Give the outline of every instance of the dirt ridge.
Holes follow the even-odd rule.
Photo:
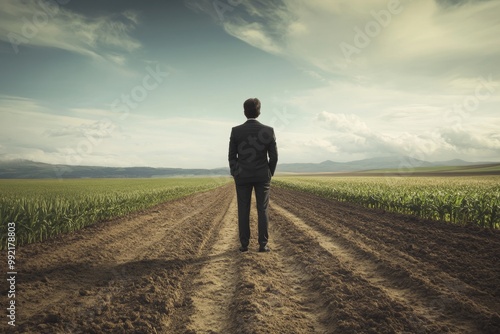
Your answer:
[[[19,254],[17,291],[18,313],[16,329],[8,328],[5,321],[0,324],[0,332],[46,333],[340,333],[500,333],[500,234],[466,226],[452,226],[325,199],[309,194],[273,187],[271,194],[270,227],[270,253],[260,253],[254,236],[248,252],[240,253],[238,248],[236,195],[232,184],[167,202],[150,209],[66,235],[47,242],[20,247]],[[256,215],[252,210],[251,223],[252,236],[257,234]],[[1,306],[6,304],[6,285],[2,283]]]

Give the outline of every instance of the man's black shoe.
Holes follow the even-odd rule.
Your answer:
[[[270,252],[270,248],[266,245],[265,246],[261,246],[259,249],[259,252]]]
[[[242,246],[239,248],[240,252],[247,252],[248,251],[248,247],[246,246]]]

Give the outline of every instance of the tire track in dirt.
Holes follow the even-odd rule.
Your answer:
[[[228,191],[230,186],[225,186],[223,195],[224,200],[219,202],[201,215],[202,216],[195,217],[196,221],[192,223],[200,225],[195,234],[199,239],[199,243],[192,245],[192,241],[186,238],[182,233],[178,234],[175,243],[179,245],[185,245],[187,250],[191,244],[192,249],[188,254],[180,257],[186,257],[188,264],[181,273],[180,280],[175,290],[176,297],[176,301],[168,316],[164,318],[163,327],[165,333],[185,333],[190,331],[187,326],[189,325],[191,316],[195,312],[192,297],[194,281],[198,277],[205,264],[210,261],[210,252],[219,242],[219,238],[221,234],[221,230],[227,221],[227,213],[235,203],[231,191]],[[175,255],[179,257],[180,253]]]
[[[486,285],[500,286],[500,278],[494,276],[498,263],[495,258],[482,257],[474,263],[474,254],[462,259],[464,252],[453,250],[454,242],[463,242],[467,247],[475,245],[496,248],[500,238],[477,233],[468,239],[466,230],[456,229],[458,240],[445,242],[447,228],[434,227],[427,243],[424,227],[407,225],[404,217],[360,208],[344,205],[303,193],[273,188],[271,196],[270,225],[270,253],[258,253],[255,236],[248,253],[238,252],[236,193],[232,184],[211,191],[168,202],[151,209],[58,238],[53,241],[20,247],[20,256],[18,332],[27,333],[244,333],[459,333],[498,333],[500,329],[500,309],[494,288],[483,289]],[[441,252],[450,249],[444,262],[427,255],[420,256],[415,250],[438,246],[442,239]],[[471,278],[482,278],[478,273],[461,280],[458,269],[464,265],[463,269],[488,273],[483,281],[469,285]],[[257,235],[256,214],[252,209],[251,225],[252,235]],[[446,264],[451,269],[441,271]]]
[[[33,265],[36,271],[39,265],[43,263],[50,253],[49,261],[53,262],[58,256],[58,264],[70,258],[72,264],[76,258],[80,261],[94,262],[107,257],[114,259],[120,254],[126,253],[128,249],[121,249],[114,246],[118,243],[122,243],[126,240],[132,245],[141,245],[137,240],[151,240],[151,224],[156,224],[157,229],[154,234],[161,237],[163,233],[162,228],[166,230],[172,229],[181,224],[193,216],[207,209],[213,203],[203,200],[207,193],[202,192],[191,195],[187,201],[183,198],[161,204],[153,208],[130,214],[122,218],[118,218],[111,221],[90,226],[86,228],[89,233],[75,232],[41,243],[26,246],[23,251],[30,261],[26,263],[21,263],[26,271],[30,270]],[[185,215],[180,220],[178,215]],[[94,252],[96,248],[100,252]]]
[[[293,306],[290,313],[292,317],[300,321],[300,326],[297,326],[298,332],[303,333],[329,333],[329,328],[327,320],[328,316],[324,308],[321,292],[314,283],[314,278],[296,257],[290,256],[290,251],[287,246],[291,241],[282,234],[279,228],[275,227],[271,222],[270,232],[271,236],[271,243],[273,246],[273,252],[277,254],[276,259],[272,259],[275,266],[274,270],[282,275],[282,279],[280,279],[282,294],[288,298]]]
[[[307,270],[298,263],[288,253],[286,246],[290,241],[283,237],[278,229],[274,228],[271,221],[270,232],[270,244],[272,249],[270,253],[257,253],[258,246],[256,240],[252,239],[254,246],[251,244],[248,252],[239,254],[237,258],[237,287],[233,303],[233,309],[234,329],[229,333],[288,333],[329,333],[328,328],[325,322],[326,314],[321,299],[321,292],[311,283],[312,279]],[[251,216],[251,230],[253,234],[257,234],[257,222],[255,216]]]
[[[223,219],[223,225],[212,248],[208,253],[206,263],[204,263],[197,277],[193,280],[192,287],[192,291],[188,292],[192,301],[192,309],[190,318],[187,326],[188,332],[195,333],[230,333],[233,326],[233,322],[231,318],[231,304],[234,297],[236,286],[236,257],[239,256],[238,251],[238,229],[236,217],[237,217],[237,208],[235,199],[234,197]]]
[[[179,219],[182,223],[175,223],[176,229],[170,229],[161,243],[162,247],[156,247],[152,245],[144,259],[137,263],[143,264],[151,262],[155,264],[148,277],[143,277],[139,282],[139,289],[136,281],[124,282],[125,297],[119,296],[113,303],[113,313],[118,316],[124,313],[122,309],[130,313],[130,306],[149,304],[141,313],[145,320],[128,328],[142,328],[142,332],[182,333],[186,332],[186,321],[192,302],[187,294],[192,276],[197,274],[201,263],[207,261],[206,253],[213,243],[214,239],[221,227],[222,219],[231,202],[230,191],[225,187],[219,191],[212,192],[202,199],[207,204],[205,208],[194,212],[182,211]],[[152,318],[156,324],[154,327],[149,326]],[[118,301],[119,307],[115,306]]]
[[[382,210],[368,209],[353,203],[339,202],[322,198],[306,193],[299,193],[303,209],[313,215],[319,213],[335,217],[336,229],[341,228],[348,229],[358,237],[365,237],[380,244],[389,245],[392,249],[400,252],[407,260],[419,263],[426,262],[428,271],[431,265],[435,274],[447,273],[448,286],[455,285],[456,290],[470,290],[467,295],[481,295],[481,301],[496,309],[500,308],[500,287],[489,282],[497,280],[500,275],[500,266],[491,267],[491,263],[500,261],[500,252],[499,231],[470,226],[465,227],[456,225],[424,220],[408,215],[388,213]],[[465,270],[472,262],[475,264],[473,270]],[[286,191],[289,195],[295,192]],[[278,192],[285,191],[279,188]],[[490,295],[489,301],[485,300]]]
[[[329,333],[432,333],[447,332],[425,318],[417,316],[409,307],[389,298],[385,293],[345,267],[343,262],[338,258],[332,255],[313,238],[305,233],[288,218],[276,211],[273,200],[271,212],[275,226],[281,231],[283,238],[287,242],[286,247],[287,251],[297,264],[301,268],[312,278],[310,283],[320,294],[317,304],[321,304],[326,315],[322,319]]]
[[[165,314],[175,307],[176,292],[162,296],[170,298],[170,302],[163,301],[137,289],[137,283],[152,291],[164,285],[169,289],[180,281],[183,269],[193,261],[189,254],[196,254],[198,249],[205,247],[205,235],[211,235],[213,226],[211,218],[221,214],[216,208],[226,210],[229,199],[227,187],[209,192],[192,195],[187,198],[169,202],[150,211],[114,222],[110,224],[79,232],[84,237],[76,238],[75,242],[62,243],[61,248],[56,244],[52,253],[45,244],[34,260],[43,258],[42,264],[26,259],[20,266],[23,270],[19,286],[20,296],[19,301],[22,312],[19,317],[25,321],[20,323],[27,332],[51,332],[59,327],[59,331],[73,331],[77,328],[99,328],[111,332],[118,327],[106,318],[115,314],[120,307],[127,309],[131,305],[149,303]],[[151,329],[153,325],[147,325],[143,319],[127,323],[127,328],[142,327]],[[162,327],[162,316],[157,316],[155,320],[157,329]],[[110,235],[107,243],[97,247],[105,236],[108,231]],[[97,320],[95,324],[85,324],[90,320]],[[128,235],[121,241],[118,235]],[[131,294],[130,289],[137,290],[136,294]],[[129,295],[133,295],[133,302],[130,301]],[[196,210],[185,210],[191,208]]]
[[[368,264],[370,269],[364,273],[375,272],[378,278],[373,281],[395,288],[405,294],[410,291],[410,299],[420,308],[422,317],[428,314],[438,318],[439,322],[449,327],[451,322],[459,333],[461,326],[469,332],[497,333],[500,328],[500,308],[495,298],[440,270],[434,264],[402,251],[406,235],[400,235],[399,242],[386,243],[378,237],[385,230],[390,230],[392,225],[404,220],[401,215],[384,214],[385,224],[381,223],[378,211],[359,208],[352,215],[345,211],[347,207],[352,207],[353,205],[341,203],[294,191],[278,189],[276,196],[280,205],[304,220],[320,234],[354,256],[354,267],[359,263]],[[480,271],[496,270],[494,256],[487,264],[469,260],[468,265],[461,268],[464,272],[477,269]],[[495,239],[486,234],[484,246],[495,245]],[[409,248],[426,246],[425,239]],[[443,252],[456,250],[452,247],[443,247]],[[450,265],[456,265],[466,258],[459,261],[450,261]],[[487,275],[483,281],[490,281]],[[395,231],[388,231],[390,236]],[[379,232],[372,234],[373,229]],[[363,221],[358,220],[361,215]],[[480,236],[473,236],[474,240]]]
[[[30,276],[35,280],[34,287],[42,286],[46,288],[46,296],[39,299],[39,303],[35,305],[36,309],[31,310],[29,303],[24,310],[29,314],[41,309],[50,309],[50,305],[58,305],[63,300],[74,298],[67,293],[59,291],[61,286],[66,287],[66,292],[77,291],[78,294],[89,295],[92,288],[131,274],[124,270],[102,270],[103,267],[119,268],[127,260],[143,258],[143,249],[157,248],[158,236],[167,235],[178,226],[208,207],[210,202],[178,220],[173,220],[172,213],[185,213],[177,209],[193,206],[181,200],[175,202],[174,210],[170,210],[172,203],[152,209],[148,212],[119,220],[108,226],[104,224],[96,227],[97,232],[89,234],[82,231],[85,236],[74,244],[69,243],[54,247],[53,251],[40,253],[27,263],[21,262],[20,266],[23,268],[23,276]],[[165,223],[159,224],[162,219],[161,213],[158,209],[163,210],[167,215]],[[191,200],[196,201],[204,194],[195,194]],[[157,238],[150,238],[151,234],[157,236]],[[27,286],[26,291],[34,290]],[[151,228],[154,226],[161,227],[157,229]],[[35,281],[38,275],[39,282]]]
[[[324,313],[322,305],[317,303],[321,294],[306,283],[307,272],[299,270],[293,260],[288,257],[280,242],[275,242],[271,253],[257,253],[257,246],[253,247],[246,253],[239,252],[236,203],[234,199],[223,219],[222,227],[211,250],[207,252],[199,263],[200,268],[186,277],[185,299],[190,302],[182,309],[178,309],[181,316],[176,319],[178,324],[170,327],[176,333],[327,333],[326,327],[318,320]],[[257,231],[256,218],[251,216],[251,229],[255,235]],[[279,231],[270,229],[274,239],[279,240]]]
[[[414,223],[417,219],[402,216],[396,223],[391,219],[389,228],[387,228],[387,221],[382,218],[360,212],[353,213],[360,218],[357,225],[347,224],[352,230],[362,234],[370,227],[369,237],[377,239],[385,244],[389,244],[395,249],[405,254],[407,258],[416,258],[420,262],[426,262],[433,267],[436,273],[446,273],[451,285],[456,285],[459,290],[471,290],[470,295],[482,295],[482,301],[485,302],[484,297],[492,293],[491,305],[500,306],[497,299],[500,295],[500,288],[490,284],[485,284],[488,280],[500,276],[500,268],[491,268],[485,271],[463,271],[463,268],[467,267],[471,254],[474,254],[474,261],[487,266],[493,258],[500,260],[500,245],[494,243],[495,239],[490,240],[489,232],[493,238],[496,231],[474,227],[460,231],[461,227],[451,224],[443,224],[432,222],[422,222]],[[374,221],[381,227],[373,229]],[[416,246],[422,243],[423,247]]]
[[[332,237],[328,236],[309,225],[296,215],[273,203],[273,208],[276,213],[295,225],[299,230],[317,243],[340,262],[343,267],[350,271],[356,276],[366,281],[371,285],[385,293],[390,299],[405,306],[407,308],[412,310],[419,319],[425,318],[430,323],[439,322],[447,327],[457,333],[470,332],[476,332],[479,330],[467,324],[456,326],[463,321],[459,318],[454,318],[449,320],[441,319],[442,315],[436,313],[436,309],[432,306],[432,302],[427,298],[409,289],[399,286],[399,284],[388,279],[384,273],[379,270],[380,266],[375,262],[366,258],[363,254],[359,254],[354,246],[345,245]]]

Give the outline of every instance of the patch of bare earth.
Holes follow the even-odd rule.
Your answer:
[[[442,332],[465,333],[496,333],[500,331],[500,302],[498,298],[498,287],[500,283],[500,269],[498,263],[500,252],[500,236],[499,232],[418,220],[411,217],[372,210],[348,203],[342,203],[299,192],[281,189],[273,189],[273,210],[275,223],[287,225],[289,231],[294,228],[311,252],[318,247],[324,250],[326,261],[318,267],[319,272],[330,263],[338,262],[331,271],[326,270],[332,281],[341,280],[332,297],[342,299],[341,307],[332,309],[333,322],[342,323],[347,320],[347,327],[338,331],[431,333]],[[339,310],[351,307],[350,311],[340,317]],[[356,313],[362,310],[367,313],[358,318]],[[354,301],[359,297],[360,305],[356,307]],[[341,297],[345,289],[346,295]]]
[[[82,231],[65,235],[51,241],[20,247],[18,251],[17,320],[14,332],[31,333],[500,333],[500,234],[494,231],[430,222],[324,199],[309,194],[272,187],[271,196],[270,227],[270,253],[257,253],[258,245],[253,237],[249,252],[239,253],[236,197],[233,184],[212,191],[191,195],[127,217],[89,227]],[[257,235],[256,215],[252,210],[252,236]],[[6,288],[2,284],[2,305],[6,305]],[[0,331],[7,331],[7,321],[0,323]]]

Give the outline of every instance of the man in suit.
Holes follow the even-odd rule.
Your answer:
[[[271,178],[274,174],[278,159],[276,140],[273,128],[260,123],[257,118],[260,114],[261,102],[256,98],[250,98],[245,101],[243,105],[247,122],[232,128],[230,138],[228,158],[231,174],[234,178],[237,192],[239,237],[241,244],[240,251],[244,252],[248,250],[250,239],[250,228],[249,221],[252,191],[255,190],[258,218],[258,232],[259,252],[269,252],[268,241],[268,211],[270,184]]]

